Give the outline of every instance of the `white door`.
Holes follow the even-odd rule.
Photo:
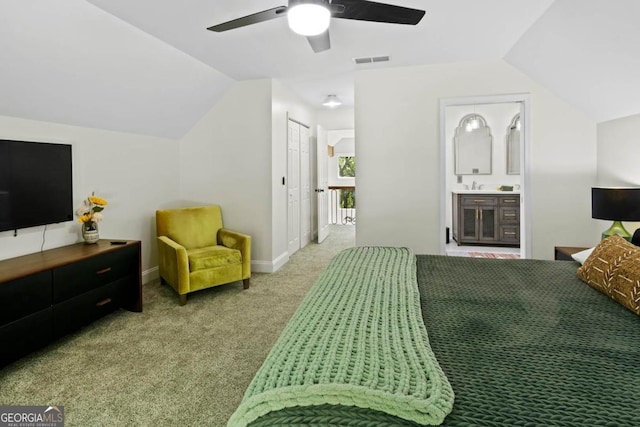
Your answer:
[[[299,125],[289,119],[288,126],[288,171],[287,175],[288,201],[288,252],[290,256],[300,248],[300,153],[300,138],[299,140],[300,129]]]
[[[328,153],[327,149],[328,145],[328,135],[326,130],[322,126],[318,125],[317,130],[317,188],[315,189],[317,196],[317,209],[318,231],[318,243],[320,243],[329,235],[328,210]]]
[[[310,141],[309,130],[307,127],[300,125],[299,137],[300,139],[300,188],[301,200],[300,205],[301,209],[300,218],[300,246],[304,247],[311,242],[311,199],[310,157]]]

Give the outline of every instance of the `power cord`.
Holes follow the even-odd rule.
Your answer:
[[[43,248],[45,243],[45,234],[47,229],[47,225],[44,226],[44,227],[42,239],[41,252],[43,252]]]

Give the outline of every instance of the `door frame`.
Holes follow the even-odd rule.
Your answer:
[[[446,164],[447,160],[446,121],[446,108],[455,106],[506,103],[519,103],[521,119],[521,138],[520,162],[522,166],[520,177],[521,195],[520,248],[520,258],[529,258],[532,253],[532,205],[531,164],[531,131],[532,127],[531,120],[531,98],[529,93],[518,93],[514,94],[440,98],[439,105],[440,173],[440,254],[446,255],[446,223],[447,183]]]

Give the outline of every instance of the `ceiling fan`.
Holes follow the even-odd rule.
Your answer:
[[[217,32],[222,32],[286,16],[292,30],[306,37],[315,53],[330,49],[330,39],[328,30],[330,18],[336,18],[396,24],[415,25],[419,23],[426,11],[365,0],[289,0],[288,6],[280,6],[209,27],[206,29]]]

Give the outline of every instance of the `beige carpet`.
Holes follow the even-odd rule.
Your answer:
[[[144,286],[144,313],[132,313],[120,310],[47,347],[0,370],[0,405],[61,405],[65,406],[66,426],[223,426],[239,403],[246,388],[284,327],[317,277],[336,253],[355,244],[354,226],[332,226],[329,238],[320,245],[313,243],[295,253],[281,270],[272,274],[253,274],[250,290],[244,290],[240,282],[190,294],[187,305],[180,307],[174,290],[155,282]]]

